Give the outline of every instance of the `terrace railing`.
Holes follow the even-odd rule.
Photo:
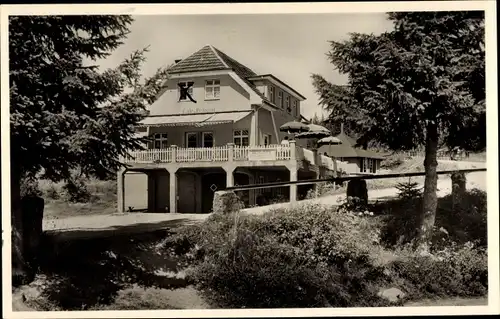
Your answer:
[[[161,163],[184,162],[216,162],[239,161],[270,161],[289,160],[296,159],[296,155],[294,151],[296,149],[295,145],[278,145],[256,146],[236,146],[232,144],[223,146],[219,146],[208,148],[181,148],[174,146],[164,149],[151,149],[131,152],[129,156],[124,159],[126,163]]]

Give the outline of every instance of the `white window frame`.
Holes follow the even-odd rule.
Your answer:
[[[183,84],[188,85],[189,83],[193,83],[193,84],[188,90],[188,92],[194,100],[193,88],[194,86],[194,81],[192,80],[183,80],[178,82],[178,85]],[[187,96],[186,99],[180,99],[180,87],[177,87],[177,98],[178,102],[191,102]]]
[[[194,148],[198,147],[199,138],[198,136],[198,132],[186,132],[185,135],[185,144],[186,148]],[[196,137],[196,146],[192,147],[193,146],[189,146],[189,136],[191,135]]]
[[[248,139],[248,145],[249,143],[249,130],[243,129],[239,130],[234,130],[233,133],[233,143],[237,146],[243,146],[243,139],[246,138]],[[236,143],[235,140],[239,140],[239,143]],[[246,131],[246,134],[243,133]]]
[[[291,96],[287,95],[285,101],[286,111],[291,114],[292,112],[290,101],[290,97]]]
[[[168,133],[155,133],[151,136],[153,136],[153,140],[152,147],[154,149],[164,149],[168,148]],[[159,148],[156,147],[156,143],[158,142],[159,144]]]
[[[283,108],[283,91],[279,90],[281,91],[278,91],[278,105],[282,110]]]
[[[215,137],[213,131],[204,131],[206,132],[201,132],[202,138],[201,143],[202,141],[202,147],[206,147],[205,144],[205,135],[207,134],[211,134],[212,136],[212,146],[210,147],[214,147],[215,145]]]
[[[269,86],[269,100],[273,103],[275,103],[275,93],[274,86]]]
[[[293,102],[293,107],[296,118],[297,117],[299,116],[298,106],[298,102],[299,101],[295,100]]]
[[[219,100],[220,98],[221,90],[220,79],[211,79],[205,81],[205,100]],[[215,96],[215,92],[218,87],[218,96]],[[210,94],[208,93],[211,92]]]

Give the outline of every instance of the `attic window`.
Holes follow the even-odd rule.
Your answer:
[[[212,80],[207,80],[205,86],[205,99],[220,99],[220,80],[216,79]]]
[[[180,83],[179,81],[178,94],[178,101],[189,101],[189,97],[185,96],[186,97],[181,96],[181,88],[179,87],[188,87],[188,92],[191,97],[195,97],[193,95],[193,88],[194,82],[192,81],[181,81]]]

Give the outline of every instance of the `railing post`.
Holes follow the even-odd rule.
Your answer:
[[[177,146],[175,145],[171,145],[172,152],[171,154],[172,158],[172,162],[176,162],[177,148]]]
[[[234,158],[234,143],[229,143],[227,144],[228,146],[228,160],[229,162],[233,162]]]
[[[296,161],[295,160],[297,159],[296,152],[296,142],[295,140],[291,140],[289,143],[290,151],[290,160]]]

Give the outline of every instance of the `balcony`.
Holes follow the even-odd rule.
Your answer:
[[[124,162],[129,164],[136,163],[142,163],[146,164],[151,163],[182,163],[205,162],[253,161],[283,161],[295,159],[295,145],[279,145],[257,146],[237,146],[230,144],[224,146],[220,146],[209,148],[181,148],[174,146],[164,149],[151,149],[140,151],[131,152],[130,156],[124,157]]]
[[[174,146],[164,149],[153,149],[131,152],[130,156],[124,158],[124,162],[128,164],[149,164],[172,163],[211,163],[236,162],[259,162],[296,161],[300,162],[305,161],[311,165],[324,167],[334,172],[334,163],[333,159],[323,155],[319,155],[316,159],[313,151],[297,147],[293,141],[288,145],[248,146],[238,146],[231,144],[209,148],[181,148]],[[356,172],[356,165],[337,160],[337,168],[349,174]]]

